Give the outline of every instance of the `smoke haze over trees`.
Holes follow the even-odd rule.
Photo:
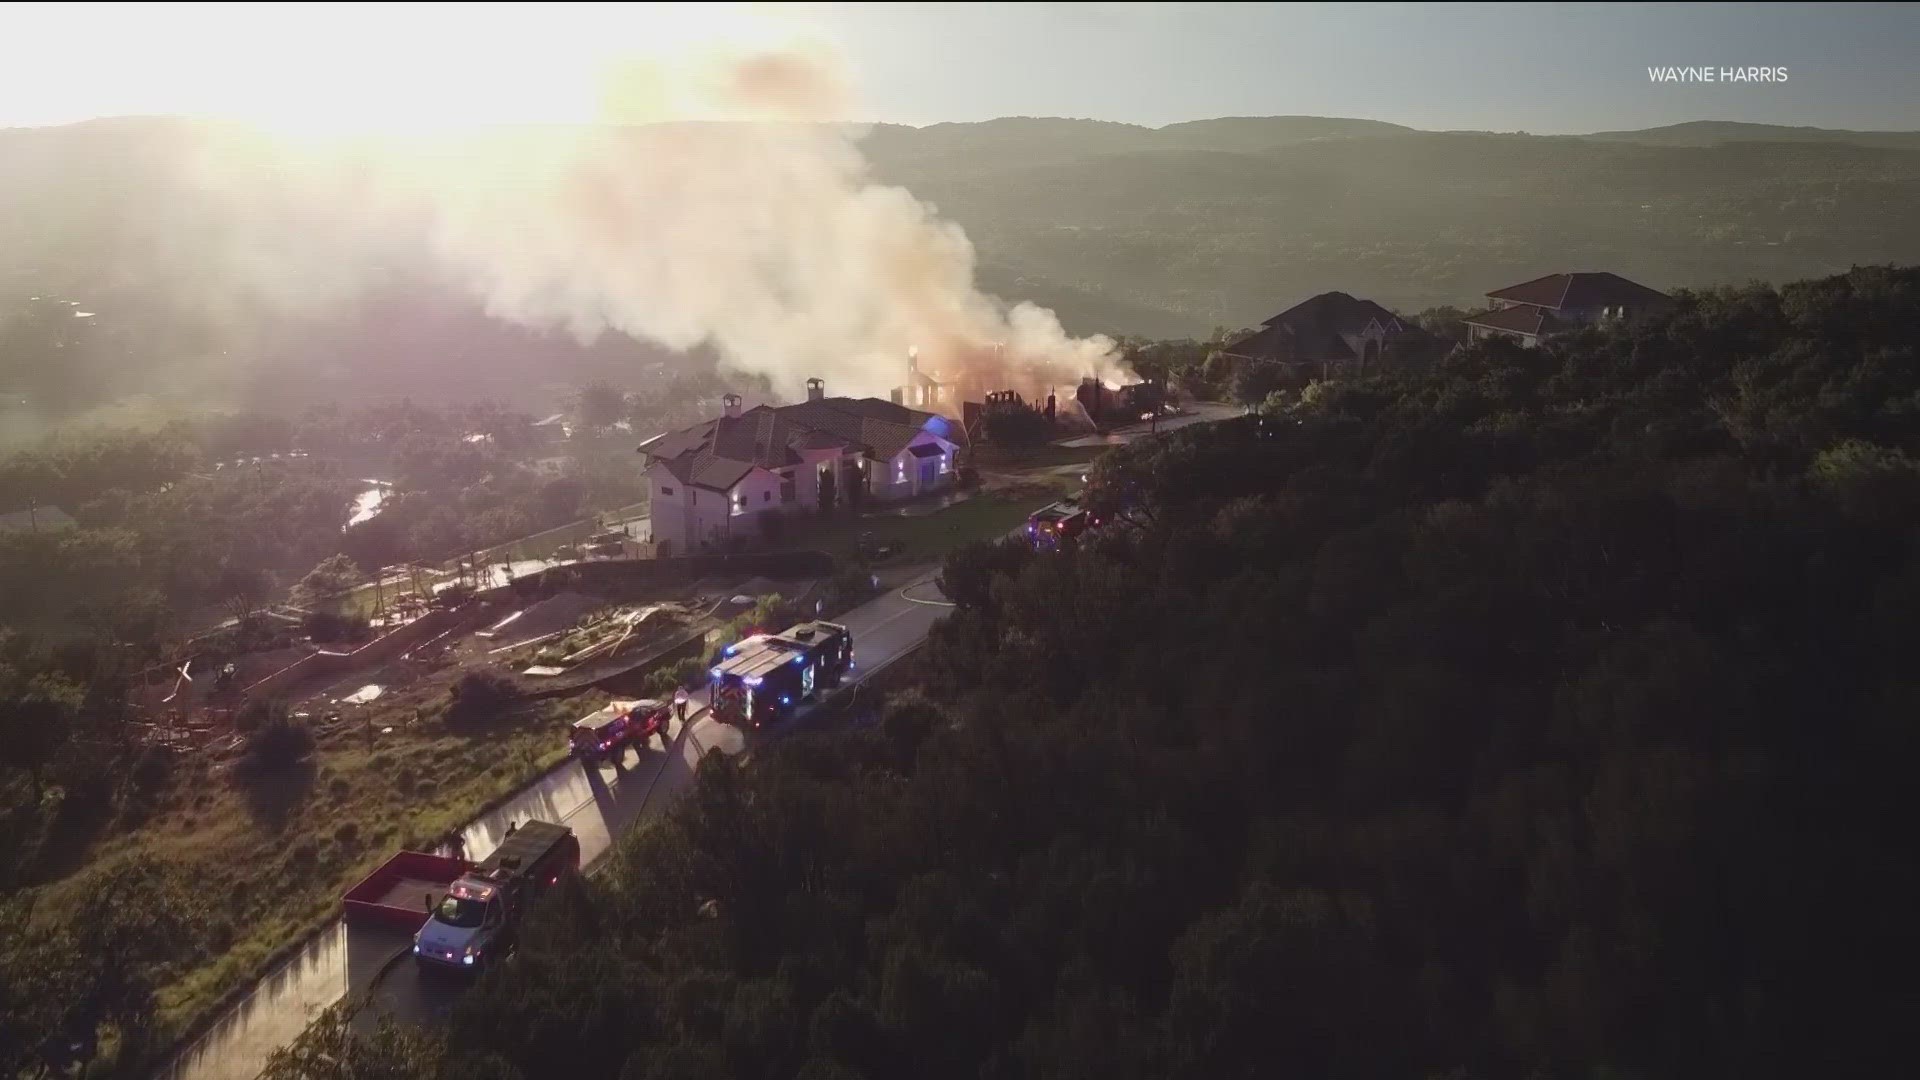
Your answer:
[[[1024,119],[868,130],[849,143],[831,129],[793,140],[724,137],[697,126],[670,137],[604,134],[596,144],[549,142],[549,154],[519,167],[588,201],[503,207],[483,188],[437,231],[420,189],[369,179],[336,160],[289,157],[264,138],[230,126],[176,120],[118,120],[0,134],[0,388],[51,410],[95,404],[126,393],[176,389],[232,403],[439,394],[549,408],[577,384],[661,363],[711,365],[616,332],[583,347],[573,332],[605,325],[686,345],[727,322],[729,362],[772,375],[783,394],[816,373],[837,390],[868,389],[862,341],[883,390],[906,343],[930,350],[925,329],[904,329],[885,312],[902,304],[976,323],[998,318],[896,292],[891,268],[862,281],[845,267],[877,267],[908,251],[931,252],[936,295],[964,295],[975,250],[984,292],[1057,309],[1069,332],[1179,337],[1253,324],[1303,297],[1335,287],[1409,313],[1444,304],[1473,308],[1484,291],[1551,271],[1606,268],[1661,288],[1777,280],[1920,257],[1920,235],[1906,209],[1920,192],[1920,137],[1705,124],[1580,138],[1421,132],[1369,121],[1279,117],[1206,120],[1155,129],[1085,121]],[[759,202],[745,180],[728,180],[728,199],[675,204],[671,168],[630,191],[612,181],[624,155],[726,165],[728,175],[770,169],[806,191]],[[689,263],[664,221],[719,251],[772,250],[765,266],[719,254]],[[565,252],[600,236],[642,249],[637,265],[607,246],[604,275]],[[1055,341],[1036,307],[985,336]],[[846,198],[853,234],[823,229],[807,206]],[[916,248],[859,247],[857,235],[905,236]],[[513,240],[534,254],[496,267],[487,256]],[[745,274],[768,302],[757,308],[728,283]],[[96,314],[86,328],[56,309],[70,302]],[[768,248],[766,236],[792,226],[802,238]],[[483,273],[446,276],[445,256]],[[263,165],[241,175],[220,166],[249,159]],[[487,304],[532,325],[487,318]],[[896,183],[934,209],[889,194]],[[719,213],[743,199],[763,212]]]
[[[371,1076],[873,1077],[1584,1076],[1877,1075],[1911,1027],[1909,901],[1920,870],[1905,822],[1919,740],[1912,722],[1920,439],[1908,318],[1920,299],[1920,270],[1865,269],[1827,280],[1683,295],[1675,312],[1633,329],[1582,332],[1535,350],[1477,344],[1434,369],[1322,384],[1292,407],[1132,444],[1095,463],[1090,503],[1132,519],[1059,554],[1007,543],[952,555],[942,578],[959,608],[928,639],[925,694],[900,694],[861,729],[785,740],[743,765],[716,761],[661,826],[626,836],[607,875],[563,889],[538,915],[516,960],[463,998],[443,1038],[350,1039],[331,1021],[267,1075],[305,1077],[319,1048]]]

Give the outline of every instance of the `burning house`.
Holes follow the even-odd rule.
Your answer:
[[[969,436],[978,439],[981,419],[990,411],[1015,407],[1031,409],[1068,433],[1095,430],[1137,419],[1158,399],[1140,382],[1110,384],[1092,375],[1081,375],[1077,384],[1063,372],[1043,366],[1028,368],[1009,363],[1003,346],[995,346],[970,359],[959,374],[942,378],[926,370],[917,351],[909,351],[905,382],[890,392],[895,405],[958,417]]]
[[[647,459],[656,554],[664,556],[730,548],[760,537],[765,516],[823,512],[914,497],[952,487],[968,440],[963,429],[945,416],[874,398],[828,397],[822,379],[809,379],[804,403],[743,409],[739,395],[727,394],[722,417],[650,439],[638,448]]]

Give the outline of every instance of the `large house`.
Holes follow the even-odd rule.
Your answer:
[[[876,398],[827,397],[820,379],[809,379],[805,402],[780,407],[760,406],[743,411],[739,395],[726,394],[722,417],[648,440],[638,448],[646,457],[651,499],[651,528],[656,554],[666,556],[726,549],[761,536],[763,515],[821,512],[837,507],[908,498],[952,486],[967,437],[947,418]]]
[[[1226,355],[1282,363],[1301,375],[1325,377],[1340,372],[1363,372],[1392,357],[1408,357],[1428,352],[1437,342],[1421,328],[1376,303],[1340,292],[1328,292],[1312,297],[1263,322],[1262,329],[1228,345],[1223,351]]]
[[[1672,300],[1662,293],[1609,272],[1577,272],[1550,275],[1488,293],[1489,311],[1466,320],[1471,342],[1503,336],[1530,348],[1551,334],[1599,323],[1632,323],[1671,306]]]

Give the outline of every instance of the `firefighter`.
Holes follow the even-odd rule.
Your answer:
[[[683,685],[676,688],[674,698],[675,716],[683,726],[686,722],[689,703],[689,694]],[[663,730],[663,740],[666,735]]]

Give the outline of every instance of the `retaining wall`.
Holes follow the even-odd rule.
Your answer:
[[[309,678],[339,675],[364,665],[387,661],[431,638],[466,625],[476,625],[486,614],[486,604],[468,603],[455,610],[435,609],[413,621],[365,643],[351,652],[319,651],[263,678],[245,689],[243,699],[247,702],[269,698],[285,693],[288,688]]]

